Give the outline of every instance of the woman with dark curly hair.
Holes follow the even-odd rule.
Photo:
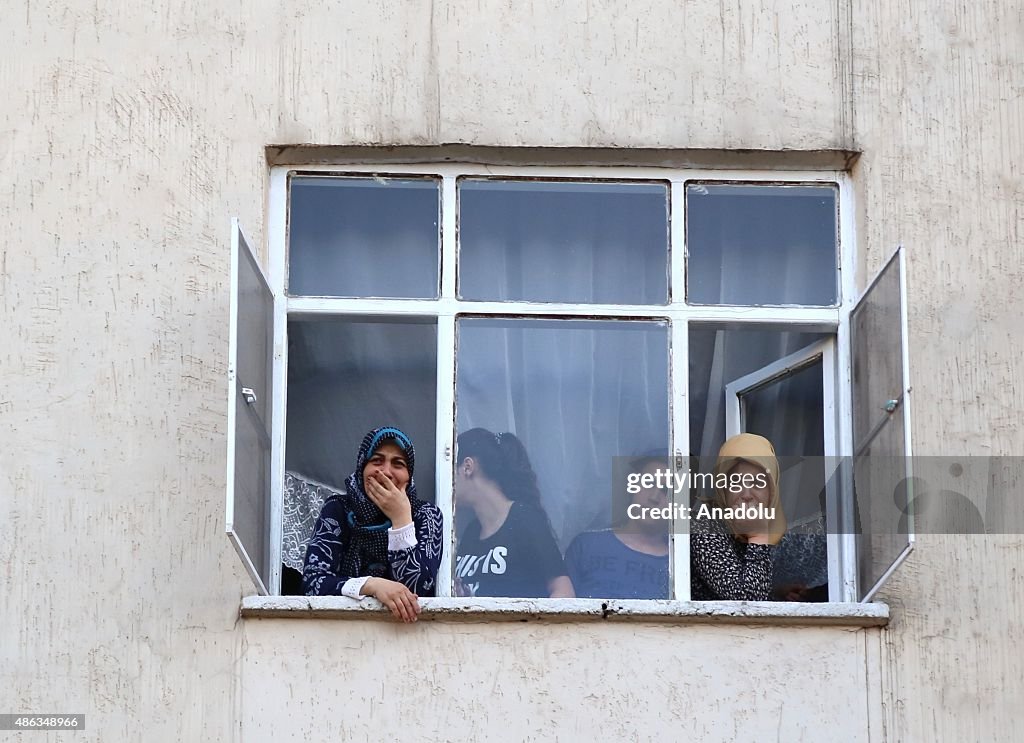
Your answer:
[[[496,434],[482,428],[475,428],[460,434],[457,442],[456,489],[458,505],[470,508],[475,516],[460,538],[456,567],[457,590],[461,595],[519,597],[573,597],[574,593],[548,518],[541,504],[536,477],[522,442],[512,433]]]

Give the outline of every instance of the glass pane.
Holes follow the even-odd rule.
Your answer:
[[[338,177],[295,177],[290,183],[289,250],[289,295],[361,297],[434,298],[438,293],[440,180],[427,178]]]
[[[286,470],[306,480],[343,490],[345,480],[354,468],[358,446],[366,432],[380,425],[398,426],[411,437],[417,452],[414,477],[419,497],[433,502],[435,495],[436,381],[436,323],[426,322],[333,318],[293,320],[288,323],[289,340],[286,451]]]
[[[780,430],[788,431],[786,435],[773,442],[778,456],[824,456],[823,379],[821,359],[759,388],[743,394],[741,400],[745,416],[743,430],[770,438]]]
[[[459,180],[459,297],[470,300],[640,304],[665,304],[668,300],[668,185],[660,183],[596,183],[471,179]]]
[[[908,546],[913,527],[905,506],[914,496],[908,490],[903,401],[905,382],[903,375],[901,298],[898,254],[886,266],[851,314],[852,384],[854,447],[853,475],[855,495],[854,514],[858,536],[858,590],[862,599]]]
[[[456,562],[456,592],[465,595],[545,597],[571,576],[578,596],[664,598],[668,596],[668,529],[663,521],[639,540],[613,514],[613,457],[666,456],[669,438],[669,329],[667,323],[650,321],[573,321],[498,319],[465,319],[458,321],[457,380],[456,532],[460,539]]]
[[[689,333],[689,406],[691,455],[700,456],[704,471],[710,471],[719,449],[726,439],[726,384],[757,371],[829,336],[825,334],[761,329],[739,329],[703,324],[691,325]],[[803,412],[784,417],[773,416],[771,410],[748,406],[748,429],[774,440],[776,432],[768,433],[772,426],[779,426],[779,430],[785,430],[790,422],[804,426],[802,415],[806,414],[812,396],[809,392],[806,396],[792,398],[799,401]],[[799,444],[790,449],[795,455],[814,448],[811,440],[798,439]],[[769,388],[762,397],[756,394],[748,400],[766,401],[772,393]],[[788,385],[784,389],[792,390],[793,395],[802,394]],[[819,421],[823,413],[820,409],[816,414]],[[809,424],[805,430],[813,430]]]
[[[826,531],[823,368],[820,360],[741,396],[744,415],[744,431],[761,435],[772,441],[780,462],[780,496],[787,523],[787,531],[775,550],[772,560],[773,597],[779,600],[828,601],[828,563]]]
[[[726,185],[690,184],[686,190],[687,250],[687,299],[694,304],[831,306],[837,304],[838,267],[837,260],[837,189],[833,186]]]

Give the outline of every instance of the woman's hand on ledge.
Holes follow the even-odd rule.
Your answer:
[[[361,593],[375,598],[389,610],[395,618],[408,623],[416,621],[421,610],[418,601],[418,597],[404,585],[398,582],[383,578],[371,577],[364,583]]]

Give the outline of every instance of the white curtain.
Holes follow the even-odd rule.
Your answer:
[[[613,457],[634,456],[649,452],[665,453],[668,445],[668,325],[662,322],[465,319],[460,321],[458,343],[457,432],[481,426],[496,433],[510,431],[522,439],[538,478],[543,502],[563,549],[580,530],[607,527],[611,518]]]

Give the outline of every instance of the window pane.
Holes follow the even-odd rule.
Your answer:
[[[701,457],[702,471],[711,471],[719,449],[726,439],[726,384],[757,371],[809,345],[827,338],[827,334],[761,329],[737,329],[715,325],[693,324],[689,332],[689,409],[691,454]],[[762,395],[747,393],[747,429],[775,440],[778,454],[810,455],[822,447],[823,429],[820,424],[822,412],[818,411],[813,420],[807,418],[813,390],[802,391],[796,385],[769,386]],[[765,402],[772,393],[782,395],[791,392],[796,396],[785,402],[789,407],[785,415],[775,415],[756,406],[756,402]],[[817,386],[820,395],[820,365]]]
[[[290,182],[289,252],[289,295],[364,297],[433,298],[438,294],[440,180],[424,178],[339,177],[295,177]]]
[[[577,321],[494,319],[465,319],[458,321],[457,382],[456,532],[460,539],[456,560],[456,591],[464,594],[533,597],[548,597],[552,578],[573,574],[579,596],[661,598],[668,596],[668,530],[662,523],[658,554],[641,554],[627,547],[611,528],[624,526],[612,521],[612,461],[615,456],[667,455],[669,436],[668,323],[650,321]],[[493,536],[480,530],[495,504],[508,504],[506,497],[514,501]],[[484,477],[476,470],[467,475],[464,466],[466,456],[481,460]],[[529,505],[536,491],[528,486],[531,471],[535,473],[540,507]],[[512,432],[524,448],[517,457],[515,440],[493,435]],[[497,484],[498,496],[486,483]]]
[[[771,438],[778,430],[788,430],[797,425],[801,434],[776,445],[777,455],[785,456],[821,457],[825,456],[823,439],[824,429],[823,408],[824,404],[822,363],[820,359],[806,367],[780,378],[764,386],[745,393],[741,396],[745,418],[744,431],[754,433]]]
[[[345,478],[352,472],[360,442],[367,431],[382,425],[398,426],[412,438],[417,454],[414,476],[419,497],[433,502],[435,486],[436,376],[436,323],[333,318],[289,321],[289,343],[286,448],[286,469],[302,478],[343,490]]]
[[[837,304],[837,190],[834,186],[720,185],[692,184],[687,186],[687,301],[695,304],[831,306]]]
[[[512,180],[466,179],[459,180],[459,297],[472,300],[644,304],[666,304],[668,299],[668,186],[661,183],[594,183]]]

